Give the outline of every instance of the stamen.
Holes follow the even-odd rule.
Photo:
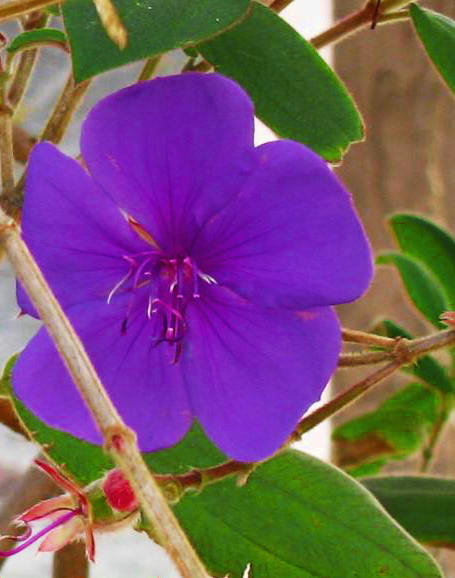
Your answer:
[[[107,299],[107,304],[110,304],[110,302],[112,298],[117,291],[128,279],[131,275],[134,268],[130,268],[130,269],[127,273],[114,287],[110,292]]]
[[[197,266],[195,262],[192,263],[193,283],[193,295],[192,293],[193,298],[200,298],[199,288],[198,283],[198,270]]]
[[[207,274],[198,271],[198,276],[204,281],[210,285],[214,284],[218,284],[217,280],[213,277]]]
[[[9,557],[20,552],[32,544],[55,528],[64,524],[68,521],[75,516],[82,514],[81,508],[76,508],[78,509],[68,511],[60,517],[53,521],[53,522],[33,536],[29,537],[29,536],[20,544],[14,548],[6,551],[0,550],[0,557]]]

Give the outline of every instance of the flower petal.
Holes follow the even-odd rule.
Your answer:
[[[185,434],[191,424],[191,416],[179,366],[171,364],[173,351],[165,343],[153,348],[152,325],[146,316],[145,308],[139,308],[131,314],[126,334],[121,333],[122,314],[127,306],[128,298],[120,297],[108,306],[102,302],[94,302],[72,307],[67,312],[114,404],[127,424],[136,431],[140,447],[144,451],[156,450],[174,444]],[[13,385],[16,395],[32,411],[51,426],[65,431],[93,443],[101,443],[102,439],[44,327],[32,340],[19,358],[13,370]]]
[[[225,205],[233,196],[249,171],[253,155],[253,111],[251,101],[237,84],[217,74],[188,73],[183,75],[160,78],[134,85],[109,96],[92,109],[83,126],[81,145],[83,156],[95,180],[114,198],[118,205],[145,227],[166,253],[175,253],[184,249],[202,221]]]
[[[336,366],[340,348],[340,330],[337,318],[330,308],[322,308],[301,314],[284,310],[260,309],[246,302],[228,290],[218,287],[208,287],[199,301],[189,305],[187,311],[188,333],[182,357],[183,373],[194,412],[207,434],[222,451],[232,458],[244,461],[254,461],[264,459],[276,450],[289,436],[302,414],[317,400]]]
[[[40,143],[34,147],[28,165],[21,225],[24,239],[60,302],[63,307],[103,296],[107,298],[108,294],[125,272],[125,262],[121,255],[150,248],[130,227],[112,200],[92,180],[77,162],[61,153],[51,143]],[[36,316],[35,311],[24,291],[18,288],[18,303],[24,311]]]
[[[256,304],[269,307],[284,307],[297,310],[351,301],[360,296],[368,286],[372,272],[371,253],[364,233],[348,194],[321,158],[302,145],[289,141],[278,141],[261,146],[256,151],[261,163],[245,184],[237,198],[222,211],[207,222],[192,250],[200,269],[214,277],[219,284],[225,285]]]
[[[85,526],[84,521],[79,516],[75,516],[64,524],[55,528],[49,532],[39,546],[38,551],[43,552],[54,552],[60,549],[78,537],[82,533],[84,532]]]

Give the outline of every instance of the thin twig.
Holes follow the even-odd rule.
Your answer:
[[[130,482],[137,497],[146,515],[155,529],[159,541],[168,552],[184,578],[209,578],[207,573],[173,514],[152,475],[143,461],[137,445],[134,432],[128,428],[120,417],[105,390],[80,340],[49,287],[35,261],[21,237],[19,227],[16,222],[0,210],[0,230],[5,250],[18,278],[30,297],[55,344],[105,440],[106,447],[119,468]]]
[[[394,348],[397,342],[397,339],[382,336],[361,331],[342,328],[342,340],[346,342],[356,343],[369,346],[371,345],[389,349]]]
[[[433,427],[427,444],[423,451],[422,458],[421,473],[427,473],[430,467],[434,456],[434,451],[450,415],[453,407],[453,395],[444,395],[442,399],[441,407],[438,413],[436,421]]]
[[[72,74],[70,74],[50,116],[38,140],[46,140],[57,144],[62,138],[71,120],[72,116],[83,97],[89,85],[91,80],[89,79],[75,86]],[[0,199],[0,208],[9,216],[19,222],[21,208],[23,200],[23,192],[25,180],[25,172],[20,178],[14,187],[8,189],[4,189],[4,193]]]
[[[16,111],[21,101],[26,89],[32,72],[35,65],[38,53],[38,48],[32,48],[24,51],[20,54],[19,61],[16,67],[15,72],[7,92],[7,100],[13,111]],[[48,20],[48,15],[34,12],[27,17],[23,26],[24,30],[32,30],[41,28],[45,26]],[[15,55],[13,54],[8,54],[7,59],[7,69],[11,70],[11,65]]]
[[[0,7],[0,22],[6,20],[14,18],[32,11],[34,11],[56,3],[56,0],[12,0]],[[65,0],[58,0],[61,3]]]
[[[10,108],[1,102],[0,103],[0,156],[1,178],[2,187],[3,191],[11,191],[14,185],[14,167],[13,144],[12,117],[11,119],[12,112]],[[0,101],[3,100],[0,95]]]
[[[162,55],[157,55],[146,60],[146,61],[138,77],[137,82],[148,80],[153,76],[159,63],[161,59]]]
[[[56,144],[60,142],[75,111],[86,91],[90,83],[90,79],[75,85],[71,72],[48,121],[39,139],[40,140],[46,140]]]
[[[339,358],[338,367],[354,367],[359,366],[370,365],[393,359],[395,357],[395,353],[392,351],[382,351],[378,352],[352,353],[341,354]]]

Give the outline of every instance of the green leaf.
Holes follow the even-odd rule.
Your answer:
[[[392,517],[410,533],[417,541],[436,546],[455,548],[455,481],[446,478],[407,476],[394,476],[363,479],[362,483],[380,502]]]
[[[10,386],[12,370],[17,359],[19,354],[15,354],[7,361],[4,367],[2,374],[0,378],[0,395],[8,395],[9,397],[10,391]]]
[[[425,355],[418,360],[413,364],[402,367],[401,371],[412,374],[420,379],[424,382],[434,387],[444,393],[455,394],[455,381],[449,375],[446,369],[430,355]],[[384,320],[381,325],[384,334],[389,337],[404,337],[408,339],[413,339],[412,335],[399,325],[389,320]]]
[[[67,49],[67,39],[65,34],[61,30],[53,28],[42,28],[23,32],[15,37],[7,47],[7,52],[12,54],[22,50],[33,48],[42,45],[56,45],[65,49]]]
[[[381,254],[376,260],[376,264],[392,264],[396,266],[399,272],[407,293],[409,297],[419,311],[436,327],[440,329],[446,327],[439,319],[441,314],[449,309],[449,304],[447,296],[441,289],[437,279],[428,269],[417,260],[409,255],[389,252]]]
[[[431,271],[439,281],[443,290],[448,296],[451,310],[455,308],[455,239],[449,234],[431,221],[415,215],[407,214],[396,214],[390,220],[390,224],[402,251],[409,255],[418,259]]]
[[[455,22],[446,16],[431,10],[422,8],[417,4],[411,4],[410,9],[411,17],[416,30],[425,49],[428,55],[437,69],[448,85],[455,94]]]
[[[310,456],[294,451],[288,451],[258,467],[241,488],[231,479],[207,487],[200,493],[184,497],[175,507],[175,511],[185,531],[212,575],[241,578],[247,564],[251,563],[253,576],[280,578],[345,578],[349,577],[428,578],[442,577],[436,564],[426,552],[395,524],[362,486],[337,469]]]
[[[435,391],[418,383],[411,383],[385,401],[375,410],[362,415],[340,425],[333,431],[332,436],[339,446],[340,455],[343,462],[351,466],[375,459],[380,459],[385,457],[399,459],[403,458],[419,448],[426,440],[428,434],[436,422],[439,398]]]
[[[72,53],[73,72],[76,82],[80,82],[94,75],[139,59],[152,56],[194,43],[218,33],[244,16],[250,5],[250,0],[200,0],[193,2],[182,0],[118,0],[114,2],[120,17],[128,33],[128,45],[121,51],[108,36],[102,25],[92,0],[67,0],[61,7]]]
[[[198,45],[198,50],[218,71],[234,79],[244,87],[254,101],[257,116],[279,136],[302,142],[330,161],[339,161],[349,145],[363,138],[363,125],[353,101],[337,77],[310,44],[282,19],[265,6],[255,3],[251,15],[237,26],[214,38]]]

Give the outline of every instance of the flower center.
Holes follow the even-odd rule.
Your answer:
[[[126,273],[113,288],[110,292],[107,301],[108,305],[117,292],[129,292],[131,296],[126,308],[125,316],[121,324],[121,332],[126,333],[133,308],[140,292],[142,302],[144,295],[147,291],[146,312],[148,320],[153,324],[154,328],[152,332],[153,347],[165,342],[175,347],[173,363],[177,362],[181,353],[181,343],[186,331],[185,310],[190,300],[200,298],[199,287],[199,279],[211,284],[216,282],[213,278],[199,271],[197,265],[193,259],[188,256],[183,257],[169,258],[163,255],[162,251],[153,249],[145,252],[122,256],[128,267]]]

